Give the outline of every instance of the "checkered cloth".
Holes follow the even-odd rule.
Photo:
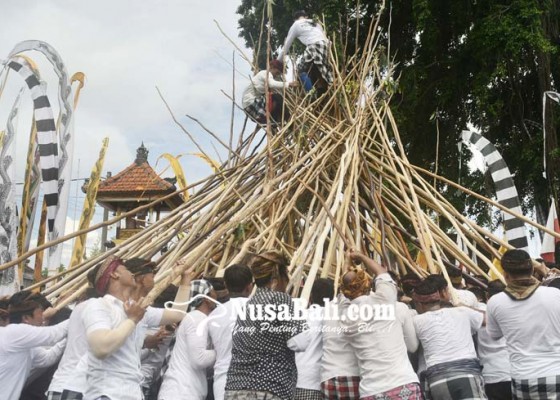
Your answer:
[[[329,42],[325,41],[320,41],[307,46],[304,52],[303,57],[298,66],[298,73],[304,72],[308,73],[314,65],[319,71],[324,80],[330,85],[333,81],[332,69],[328,57]]]
[[[191,282],[190,289],[190,298],[192,299],[198,295],[208,295],[213,289],[212,285],[206,280],[201,279],[199,280],[195,280]],[[200,298],[193,301],[189,306],[189,311],[199,306],[202,302],[204,298]]]
[[[47,400],[81,400],[84,398],[83,397],[82,393],[66,390],[65,389],[62,393],[49,391],[47,396]]]
[[[335,400],[360,400],[359,389],[360,377],[350,377],[342,376],[333,378],[321,383],[321,391],[324,399]]]
[[[487,399],[484,389],[484,384],[482,376],[478,374],[457,374],[428,381],[429,392],[426,393],[426,399],[459,399],[480,400]]]
[[[251,104],[245,108],[246,113],[254,120],[258,123],[265,124],[266,122],[266,99],[264,95],[258,97],[254,100],[252,104]]]
[[[242,390],[236,391],[226,391],[224,399],[227,400],[282,400],[281,398],[275,395],[268,392],[250,391]]]
[[[512,389],[513,399],[517,400],[534,399],[560,399],[560,374],[559,376],[555,376],[539,378],[517,380],[512,378]]]
[[[419,383],[411,383],[406,385],[400,386],[383,393],[378,394],[361,398],[361,400],[422,400],[424,399]]]
[[[294,400],[323,400],[323,396],[321,392],[322,391],[308,389],[296,388]]]

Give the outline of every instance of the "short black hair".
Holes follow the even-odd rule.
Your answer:
[[[414,293],[422,296],[434,294],[434,293],[439,292],[439,288],[436,281],[432,280],[425,279],[419,283],[414,289]],[[439,302],[439,300],[435,301],[433,302]]]
[[[225,286],[230,293],[241,293],[249,284],[253,282],[253,275],[249,267],[239,264],[233,264],[226,269],[224,273],[224,280]]]
[[[440,291],[445,290],[448,286],[448,285],[447,281],[443,275],[437,274],[433,274],[426,277],[424,281],[428,281],[432,283],[436,286],[438,291]]]
[[[172,284],[173,285],[170,285],[154,300],[153,307],[158,308],[165,308],[165,303],[169,301],[174,301],[178,291],[178,287]]]
[[[8,308],[10,323],[17,324],[23,322],[23,317],[25,316],[32,317],[36,309],[43,309],[53,307],[44,296],[40,294],[35,294],[28,290],[23,290],[12,295],[9,300],[9,304]]]
[[[215,291],[216,291],[217,299],[220,303],[225,303],[230,300],[229,290],[226,289],[224,278],[218,277],[204,277],[204,279],[209,282]]]
[[[512,249],[505,252],[502,256],[501,260],[501,264],[504,270],[505,271],[513,275],[522,275],[529,274],[532,270],[532,265],[530,255],[526,251],[519,249]]]
[[[152,273],[154,273],[154,271],[156,264],[150,260],[136,257],[124,261],[124,266],[135,276],[140,276]]]
[[[462,273],[460,269],[449,266],[447,266],[446,269],[449,276],[449,277],[453,277],[457,278],[458,277],[462,277]]]
[[[64,307],[59,310],[48,320],[49,326],[53,326],[58,324],[69,319],[71,315],[72,311],[69,307]]]
[[[487,291],[488,295],[488,299],[495,295],[501,292],[505,289],[506,286],[502,281],[498,280],[493,280],[488,283]]]
[[[332,279],[324,278],[319,278],[314,282],[311,290],[310,299],[313,304],[316,304],[321,306],[325,306],[325,299],[333,300],[334,296],[334,282]]]
[[[298,10],[293,13],[293,19],[296,20],[302,17],[308,17],[308,13],[304,10]]]
[[[479,302],[486,302],[487,300],[487,298],[486,291],[480,287],[476,286],[474,286],[467,289],[467,290],[474,294]]]

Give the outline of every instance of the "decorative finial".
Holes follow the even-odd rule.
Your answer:
[[[137,150],[137,154],[136,156],[135,163],[138,165],[148,162],[148,156],[149,152],[147,148],[145,147],[143,141],[141,145]]]

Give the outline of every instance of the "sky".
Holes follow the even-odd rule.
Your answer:
[[[114,175],[132,163],[142,141],[150,151],[149,162],[159,173],[168,166],[163,159],[155,166],[157,157],[163,153],[186,154],[181,160],[189,183],[211,174],[211,168],[198,158],[187,154],[198,152],[196,147],[172,120],[156,90],[157,86],[180,121],[210,155],[218,160],[226,155],[215,141],[216,153],[207,134],[184,115],[190,114],[227,142],[230,130],[231,102],[220,90],[231,94],[233,82],[232,58],[235,57],[236,75],[236,95],[239,99],[250,72],[249,65],[236,53],[235,48],[218,29],[215,19],[226,35],[249,54],[238,34],[236,9],[241,0],[147,0],[143,1],[2,0],[0,31],[0,60],[6,58],[13,47],[21,41],[33,39],[44,41],[53,46],[61,56],[70,75],[80,70],[87,77],[75,115],[75,143],[72,177],[78,178],[88,177],[97,158],[103,137],[110,137],[103,175],[110,170]],[[31,125],[32,104],[29,93],[25,91],[17,123],[16,166],[16,182],[23,182],[29,130]],[[56,116],[58,112],[58,80],[50,65],[39,52],[28,52],[29,56],[38,64],[42,79],[47,83],[49,96]],[[23,82],[17,74],[10,74],[6,88],[0,99],[0,121],[6,121],[8,113]],[[75,182],[70,191],[67,231],[72,231],[80,217],[84,196]],[[234,132],[239,133],[244,116],[236,111]],[[88,236],[88,248],[92,248],[97,240],[96,233]],[[63,260],[70,258],[71,244],[64,248]],[[102,213],[99,207],[93,223],[100,222]],[[171,176],[169,171],[162,176]]]
[[[231,94],[234,81],[237,100],[248,82],[250,67],[216,26],[215,19],[230,40],[249,54],[238,34],[236,9],[242,0],[121,0],[117,1],[33,0],[2,0],[0,31],[0,60],[5,59],[13,47],[21,41],[33,39],[44,41],[53,46],[61,56],[70,75],[81,70],[87,77],[75,115],[75,143],[72,175],[77,181],[71,186],[66,233],[74,231],[77,227],[83,205],[84,194],[79,189],[96,161],[104,137],[110,138],[103,175],[110,171],[115,175],[133,162],[137,148],[143,142],[150,151],[149,162],[158,173],[164,171],[168,165],[161,160],[156,167],[156,160],[162,153],[185,154],[180,160],[189,183],[211,174],[211,168],[198,158],[188,154],[198,152],[196,147],[172,120],[156,90],[157,86],[182,124],[212,157],[219,161],[227,152],[184,114],[190,114],[227,142],[230,130],[231,102],[221,91]],[[29,130],[31,125],[32,105],[29,93],[25,92],[18,118],[15,165],[17,182],[23,181]],[[39,53],[30,51],[29,55],[38,65],[42,78],[46,83],[56,116],[58,112],[58,80],[50,65]],[[5,121],[18,91],[24,85],[17,74],[11,74],[0,98],[0,121]],[[87,247],[90,252],[98,243],[100,232],[93,232],[88,237]],[[239,133],[245,115],[236,110],[234,133]],[[68,241],[63,250],[63,264],[70,259],[72,243]],[[92,223],[101,222],[102,210],[98,206]],[[233,77],[232,58],[235,58],[235,81]],[[19,202],[23,185],[17,185]],[[162,176],[172,176],[169,168]]]

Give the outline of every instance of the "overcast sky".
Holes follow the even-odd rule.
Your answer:
[[[231,63],[235,48],[219,31],[214,21],[218,22],[227,35],[243,48],[243,41],[238,38],[236,9],[241,0],[146,0],[142,1],[2,0],[2,23],[0,27],[0,59],[5,59],[15,45],[24,40],[35,39],[48,42],[60,53],[70,75],[79,70],[86,74],[86,81],[75,116],[75,142],[73,177],[88,177],[97,158],[103,137],[108,136],[110,140],[104,171],[118,172],[133,162],[136,149],[143,140],[150,152],[149,161],[154,167],[157,156],[167,152],[175,155],[197,152],[196,148],[172,121],[154,87],[159,87],[175,113],[211,156],[218,159],[206,133],[186,118],[185,113],[194,116],[227,141],[230,129],[231,103],[220,91],[231,93],[233,80]],[[31,99],[26,91],[20,110],[16,151],[16,181],[23,181],[25,159],[31,116]],[[42,77],[47,82],[55,116],[58,111],[57,79],[48,63],[39,53],[31,52],[29,56],[37,61]],[[8,85],[0,100],[0,121],[5,121],[17,92],[23,83],[17,74],[10,74]],[[188,181],[193,182],[211,173],[210,167],[196,157],[186,156],[181,159]],[[70,229],[81,214],[83,194],[76,191],[76,184],[71,190],[68,225]],[[247,81],[250,68],[237,53],[235,57],[237,70],[236,85],[238,98]],[[237,112],[236,127],[240,127],[243,116]],[[155,168],[159,173],[167,165],[162,161]],[[90,247],[96,235],[88,240]]]

